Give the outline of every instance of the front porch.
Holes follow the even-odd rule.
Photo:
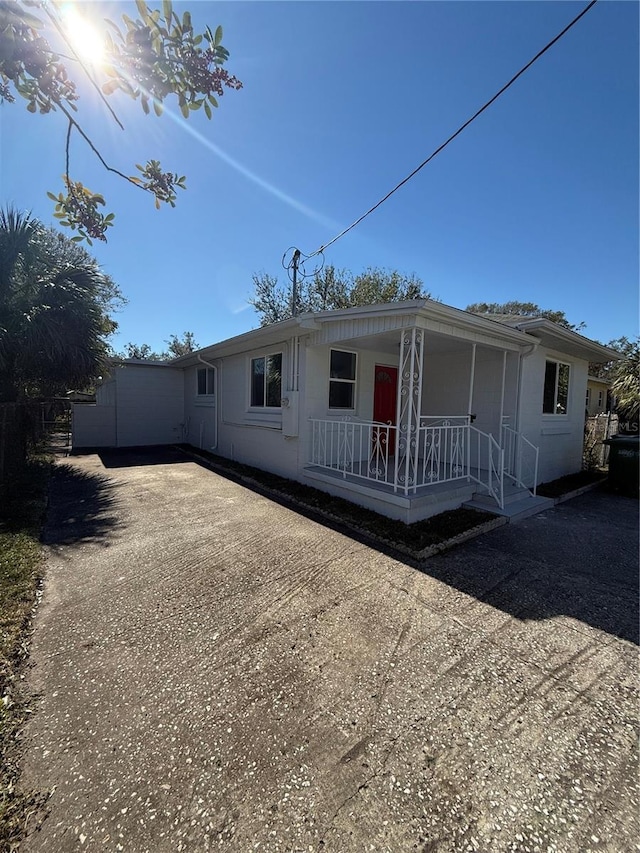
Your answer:
[[[537,479],[538,450],[516,431],[521,355],[520,341],[512,340],[513,332],[496,325],[495,335],[421,317],[387,317],[383,325],[359,317],[339,326],[320,326],[306,344],[307,369],[313,378],[309,392],[309,429],[305,437],[305,478],[321,480],[332,493],[363,502],[382,513],[413,521],[460,505],[476,496],[487,496],[499,512],[512,491],[535,490]]]
[[[492,436],[472,426],[470,416],[420,416],[408,440],[402,433],[402,427],[358,420],[348,416],[342,419],[311,419],[311,458],[304,471],[306,477],[323,483],[326,490],[410,523],[459,506],[475,498],[484,498],[487,510],[509,515],[505,505],[536,494],[537,449],[507,426],[502,428],[500,445]]]

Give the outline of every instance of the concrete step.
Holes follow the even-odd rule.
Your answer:
[[[477,497],[470,501],[464,504],[465,507],[487,511],[497,515],[507,517],[510,522],[516,522],[546,510],[554,507],[554,503],[553,499],[546,498],[539,496],[533,496],[527,493],[527,496],[515,501],[509,503],[505,503],[504,509],[500,509],[494,501],[492,507],[483,501],[479,501]]]
[[[529,489],[510,486],[505,486],[504,490],[503,499],[505,506],[509,504],[519,502],[531,496]],[[495,506],[495,499],[490,495],[486,493],[476,493],[474,500],[487,506]]]

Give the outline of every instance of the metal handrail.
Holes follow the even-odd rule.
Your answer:
[[[532,494],[536,496],[538,475],[539,453],[539,448],[532,443],[521,433],[503,424],[502,429],[502,446],[508,448],[507,461],[504,472],[519,485],[530,490]],[[522,471],[524,458],[524,444],[533,452],[533,483],[531,487],[525,482]]]
[[[477,463],[475,469],[478,474],[473,475],[471,465],[469,465],[469,476],[481,485],[487,488],[492,497],[496,500],[500,509],[504,509],[504,487],[503,483],[504,467],[504,450],[497,442],[492,434],[484,432],[475,427],[469,426],[470,437],[472,431],[477,437]],[[482,438],[486,439],[487,467],[487,476],[485,481],[481,475],[482,468],[480,463],[482,458],[481,443]],[[497,453],[497,462],[494,458]]]

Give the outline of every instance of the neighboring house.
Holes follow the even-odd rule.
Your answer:
[[[183,442],[312,485],[408,523],[481,497],[498,511],[513,499],[537,504],[527,489],[581,469],[588,364],[613,360],[616,353],[545,319],[503,318],[499,322],[425,299],[302,315],[237,336],[166,363],[119,361],[97,393],[96,405],[74,407],[74,449]]]
[[[610,409],[610,398],[609,391],[611,382],[609,380],[588,375],[587,380],[587,385],[585,407],[586,415],[590,417],[608,412]]]

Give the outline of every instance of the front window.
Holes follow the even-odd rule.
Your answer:
[[[274,408],[281,406],[282,376],[282,353],[276,353],[251,359],[251,406]]]
[[[543,413],[563,415],[567,414],[568,406],[568,397],[570,366],[564,363],[552,361],[546,361],[543,399]]]
[[[356,354],[351,352],[331,349],[330,357],[329,409],[353,409],[355,405],[356,359]]]
[[[214,369],[210,368],[197,368],[197,396],[206,396],[215,394],[214,373]]]

